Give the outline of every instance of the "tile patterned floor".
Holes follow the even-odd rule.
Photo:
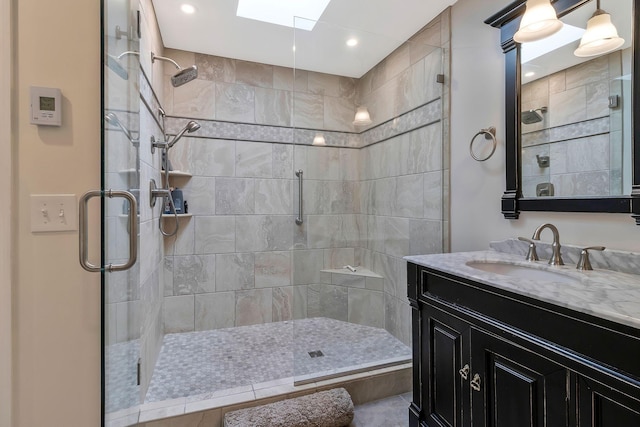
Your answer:
[[[136,383],[137,372],[136,371],[137,363],[140,351],[140,344],[139,339],[110,345],[106,350],[105,365],[106,397],[105,398],[106,411],[111,412],[135,406],[138,404],[140,397],[140,388]]]
[[[289,377],[310,377],[370,365],[380,361],[406,361],[411,359],[411,350],[383,329],[370,327],[324,318],[313,318],[293,321],[255,325],[208,331],[166,335],[145,401],[154,402],[196,395]],[[310,357],[309,352],[322,351],[322,357]]]

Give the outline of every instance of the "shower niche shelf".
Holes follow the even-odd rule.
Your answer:
[[[138,172],[136,169],[132,168],[128,169],[119,170],[118,173],[122,175],[137,174]]]
[[[184,214],[178,214],[177,217],[180,218],[190,218],[192,217],[192,213],[186,213]],[[165,214],[164,212],[161,216],[161,218],[166,219],[173,219],[175,216],[172,214]]]
[[[169,177],[172,178],[191,178],[192,176],[192,174],[188,172],[175,170],[173,171],[169,171]]]

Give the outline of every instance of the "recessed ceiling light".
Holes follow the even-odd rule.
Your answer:
[[[331,0],[309,0],[305,1],[295,0],[238,0],[237,16],[269,23],[311,31],[323,13],[330,1]]]
[[[526,77],[531,77],[535,75],[535,72],[531,71],[526,73],[523,75]]]
[[[351,38],[346,41],[347,46],[352,47],[356,46],[358,44],[358,40],[354,38]]]
[[[195,7],[189,4],[182,4],[181,7],[182,12],[183,12],[186,14],[191,14],[195,13]]]

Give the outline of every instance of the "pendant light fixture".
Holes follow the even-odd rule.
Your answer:
[[[517,43],[533,42],[547,37],[557,32],[562,28],[563,24],[558,18],[555,10],[549,0],[527,0],[525,13],[521,20],[519,29],[515,34],[513,38]]]
[[[357,109],[353,123],[356,126],[365,126],[371,124],[372,122],[371,118],[367,108],[363,106],[359,106],[361,107],[357,107]]]
[[[596,10],[588,22],[586,31],[581,40],[579,47],[575,50],[574,54],[579,57],[589,57],[601,55],[615,50],[624,44],[624,39],[619,36],[616,28],[611,21],[611,15],[600,9],[600,0],[597,0],[597,6]]]

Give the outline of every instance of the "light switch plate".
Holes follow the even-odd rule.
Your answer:
[[[75,194],[36,194],[31,196],[31,232],[40,232],[71,231],[77,230],[78,223],[77,212],[77,203]]]

